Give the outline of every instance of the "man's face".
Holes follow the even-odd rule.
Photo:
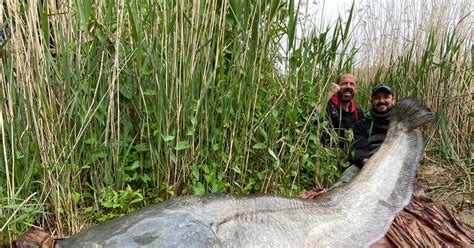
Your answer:
[[[341,76],[339,83],[340,89],[338,93],[338,97],[341,102],[348,102],[352,100],[355,94],[357,89],[356,84],[356,77],[350,74],[346,74]]]
[[[395,97],[388,92],[384,90],[379,90],[373,95],[371,100],[372,110],[377,113],[382,114],[384,114],[391,110],[393,106],[394,106],[396,101]]]

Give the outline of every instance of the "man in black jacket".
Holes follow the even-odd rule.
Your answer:
[[[355,150],[355,164],[347,168],[343,173],[341,177],[333,187],[349,182],[358,173],[370,156],[376,152],[383,141],[388,130],[390,118],[391,110],[395,104],[396,100],[393,90],[390,86],[386,85],[378,85],[372,89],[371,110],[365,114],[365,118],[356,123],[353,129],[355,142],[353,147]]]
[[[329,101],[326,110],[326,114],[329,118],[333,128],[339,136],[339,148],[346,148],[349,144],[345,137],[345,131],[352,128],[355,124],[357,122],[364,119],[364,115],[360,108],[357,107],[353,98],[357,90],[356,76],[350,74],[343,74],[338,78],[338,83],[331,86],[331,91],[329,97]],[[330,144],[330,137],[327,133],[323,133],[322,140],[325,145]]]
[[[359,122],[355,125],[354,130],[355,143],[354,148],[356,152],[356,156],[355,161],[357,166],[361,168],[368,158],[376,152],[383,141],[384,141],[389,125],[391,110],[395,104],[396,100],[392,88],[387,85],[380,85],[373,88],[372,92],[371,109],[366,115],[366,119]]]

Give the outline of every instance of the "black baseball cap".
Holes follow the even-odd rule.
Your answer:
[[[373,97],[375,93],[381,90],[383,90],[387,92],[391,95],[394,95],[393,88],[387,85],[382,84],[382,85],[375,86],[372,90],[372,95]]]

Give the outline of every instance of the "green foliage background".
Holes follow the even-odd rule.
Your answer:
[[[472,77],[471,40],[461,38],[453,28],[440,38],[433,32],[428,40],[406,47],[406,54],[391,56],[388,64],[375,68],[375,74],[354,67],[359,48],[351,40],[353,8],[347,18],[326,29],[312,32],[302,39],[296,39],[299,5],[292,1],[268,0],[237,1],[215,0],[205,1],[85,0],[81,1],[5,1],[2,16],[7,40],[2,43],[0,72],[2,80],[0,119],[1,147],[0,176],[0,228],[7,240],[35,226],[46,228],[61,237],[78,231],[88,226],[126,214],[146,205],[184,194],[203,194],[225,190],[232,193],[252,193],[259,192],[295,195],[311,187],[332,184],[347,163],[343,159],[348,152],[320,146],[320,134],[329,127],[318,111],[319,106],[325,104],[325,93],[340,73],[353,71],[360,74],[358,101],[368,104],[367,89],[380,81],[393,83],[401,96],[412,95],[426,102],[438,113],[438,121],[427,129],[431,149],[437,158],[468,170],[472,168],[467,132],[473,128],[464,101],[472,99]]]

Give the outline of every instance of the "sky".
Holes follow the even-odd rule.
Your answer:
[[[312,26],[317,28],[322,27],[327,27],[328,24],[333,24],[336,20],[339,14],[343,15],[348,12],[352,4],[353,0],[301,0],[300,12],[301,14],[301,23],[305,23]],[[360,2],[359,0],[355,2]]]
[[[316,34],[325,32],[328,27],[334,28],[338,17],[341,17],[343,27],[348,17],[348,14],[353,2],[355,3],[355,10],[351,25],[350,42],[360,48],[358,55],[364,57],[357,57],[356,61],[367,63],[374,63],[374,54],[403,53],[405,48],[415,36],[418,41],[422,42],[427,39],[429,34],[428,30],[434,29],[439,37],[443,37],[445,30],[455,30],[459,33],[472,34],[473,18],[472,10],[474,0],[383,0],[299,0],[298,23],[296,30],[295,41],[298,42],[311,31],[315,30]],[[282,39],[282,54],[287,53],[287,39]],[[468,42],[465,49],[469,49],[472,43]],[[466,36],[467,39],[472,40],[472,36]],[[462,25],[456,25],[462,21]]]
[[[329,24],[333,27],[335,22],[339,16],[344,17],[344,13],[346,13],[350,8],[352,4],[353,0],[300,0],[299,12],[298,17],[298,22],[295,36],[297,42],[303,38],[303,34],[315,29],[318,30],[322,28],[327,28]],[[285,54],[287,46],[287,39],[283,38],[281,41],[281,53]],[[281,64],[280,66],[284,72],[285,65]],[[361,2],[366,0],[355,0]]]

